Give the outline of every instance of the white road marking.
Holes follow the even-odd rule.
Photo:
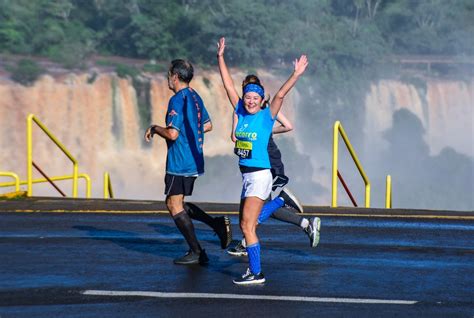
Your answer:
[[[87,290],[81,293],[85,295],[106,296],[133,296],[144,297],[167,298],[196,298],[219,299],[234,299],[257,300],[291,301],[308,302],[342,303],[373,304],[385,304],[408,305],[412,305],[417,303],[417,301],[403,300],[364,299],[352,298],[337,298],[315,297],[293,296],[256,295],[236,294],[199,293],[185,293],[163,292],[139,291],[117,291],[95,290]]]

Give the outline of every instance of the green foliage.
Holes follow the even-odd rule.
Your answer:
[[[115,68],[115,71],[120,78],[125,78],[129,77],[133,79],[138,75],[140,74],[140,71],[136,68],[135,67],[124,64],[117,64]]]
[[[95,62],[95,63],[97,66],[114,67],[118,64],[117,63],[113,61],[108,60],[104,60],[100,59]]]
[[[144,63],[143,70],[144,72],[155,73],[162,73],[167,71],[168,67],[168,66],[162,64],[150,63],[146,63],[145,65]]]
[[[34,61],[27,59],[23,59],[19,61],[15,67],[10,68],[11,76],[12,80],[26,86],[33,84],[45,71]]]
[[[26,0],[8,1],[0,1],[0,52],[44,55],[69,67],[79,67],[83,60],[93,53],[117,55],[126,57],[154,59],[165,62],[178,57],[190,59],[194,63],[215,65],[215,44],[222,35],[226,36],[229,47],[227,58],[230,65],[253,67],[267,66],[287,69],[293,59],[303,52],[312,57],[311,71],[317,70],[325,76],[340,76],[349,68],[364,68],[371,67],[387,54],[474,55],[474,42],[470,39],[474,31],[474,6],[472,0],[445,1],[441,0],[426,0],[422,1],[402,0],[385,1],[381,0],[321,0],[317,1],[299,0],[286,1],[272,0],[255,1],[251,0],[228,1],[200,0],[167,1],[163,0],[98,1],[88,0],[42,0],[32,1]],[[161,70],[147,64],[146,71],[156,72]]]

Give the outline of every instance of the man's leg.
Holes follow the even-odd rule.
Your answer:
[[[228,247],[232,240],[232,234],[230,220],[227,216],[213,217],[208,214],[196,205],[192,203],[184,203],[184,208],[187,213],[192,219],[197,220],[204,223],[213,229],[219,238],[221,244],[221,248],[224,249]]]
[[[166,201],[167,207],[177,227],[180,231],[187,242],[191,250],[195,253],[200,253],[202,249],[196,237],[194,227],[192,223],[191,219],[188,214],[184,210],[183,205],[184,195],[172,195],[167,197],[166,196]]]
[[[192,180],[186,180],[183,177],[166,175],[165,179],[166,202],[167,207],[177,227],[180,231],[191,249],[186,255],[173,261],[176,264],[188,264],[207,263],[208,259],[206,253],[201,247],[197,239],[192,221],[188,214],[184,211],[184,195],[192,193]],[[185,183],[189,183],[191,187],[189,191],[189,184],[186,188]]]
[[[310,243],[311,247],[315,247],[318,245],[320,236],[320,228],[321,222],[318,217],[308,218],[303,217],[294,210],[294,209],[283,207],[273,213],[271,217],[279,220],[285,222],[293,224],[298,226],[303,229],[310,239]]]

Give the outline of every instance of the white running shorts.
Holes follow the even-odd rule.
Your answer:
[[[271,192],[272,188],[272,175],[269,168],[264,170],[254,171],[256,172],[243,173],[242,176],[243,184],[241,196],[242,199],[248,197],[257,197],[265,201],[269,196]]]

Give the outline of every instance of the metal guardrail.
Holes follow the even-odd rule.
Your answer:
[[[20,191],[20,185],[27,185],[27,196],[32,197],[32,184],[39,183],[49,182],[58,189],[61,194],[65,196],[55,185],[52,181],[73,180],[73,197],[76,198],[78,190],[78,179],[85,179],[85,184],[86,198],[91,198],[91,180],[88,174],[83,173],[79,174],[78,171],[78,162],[65,147],[49,130],[34,114],[29,114],[27,118],[27,180],[21,181],[17,174],[10,172],[0,172],[0,176],[6,176],[14,178],[15,182],[0,182],[0,188],[2,187],[15,186],[16,191]],[[33,161],[33,145],[32,130],[33,122],[37,124],[43,131],[60,149],[69,159],[73,164],[73,174],[69,175],[50,177],[46,176]],[[109,174],[105,172],[104,177],[104,198],[113,198],[114,196]],[[38,179],[33,179],[33,166],[41,172],[44,178]]]
[[[65,147],[47,128],[41,121],[32,114],[29,114],[27,118],[27,196],[31,197],[33,193],[32,187],[33,183],[33,174],[32,170],[33,166],[33,159],[32,161],[33,154],[32,143],[33,145],[32,136],[32,126],[33,122],[37,124],[45,133],[60,149],[70,160],[73,164],[73,172],[72,176],[73,184],[72,196],[75,198],[77,197],[78,183],[78,164],[77,160],[73,157]]]
[[[386,209],[392,208],[392,187],[391,176],[389,175],[387,175],[386,180],[386,191],[385,208],[388,208]]]
[[[78,179],[82,179],[85,181],[86,193],[86,198],[90,198],[91,196],[91,180],[88,174],[82,173],[78,175]],[[73,179],[73,175],[65,175],[67,176],[50,177],[50,180],[55,181],[69,180]],[[36,179],[32,180],[32,184],[38,183],[42,183],[47,182],[49,181],[45,178],[40,178],[42,179]],[[4,187],[11,186],[15,185],[15,182],[2,182],[4,183],[0,183],[0,187]],[[28,183],[27,179],[23,181],[19,181],[19,185],[24,185],[28,184]]]
[[[338,162],[339,134],[341,135],[352,158],[358,169],[360,174],[364,181],[365,187],[365,207],[370,208],[370,193],[371,187],[370,182],[362,167],[362,166],[344,130],[340,121],[336,121],[334,125],[333,136],[333,160],[332,183],[332,207],[337,207],[337,181],[339,177],[351,200],[355,206],[357,206],[352,196],[348,190],[338,170]],[[387,174],[386,182],[385,208],[392,208],[392,187],[391,176]]]
[[[114,198],[114,196],[111,182],[109,173],[105,171],[104,176],[104,190],[103,188],[104,199],[113,198]]]
[[[15,186],[15,191],[20,191],[20,179],[18,175],[12,172],[0,172],[0,176],[12,177],[16,180],[14,182],[10,182],[7,186]],[[2,186],[0,183],[0,187]]]
[[[363,169],[361,164],[344,130],[340,121],[336,121],[334,125],[333,144],[333,159],[332,182],[332,207],[337,207],[337,191],[338,169],[338,159],[339,137],[339,133],[344,141],[346,146],[350,153],[352,158],[358,169],[364,181],[365,185],[365,207],[368,208],[370,207],[370,182],[366,174]]]
[[[353,196],[344,180],[339,170],[337,172],[338,178],[341,182],[342,185],[349,197],[354,206],[354,207],[358,207],[358,206]]]

